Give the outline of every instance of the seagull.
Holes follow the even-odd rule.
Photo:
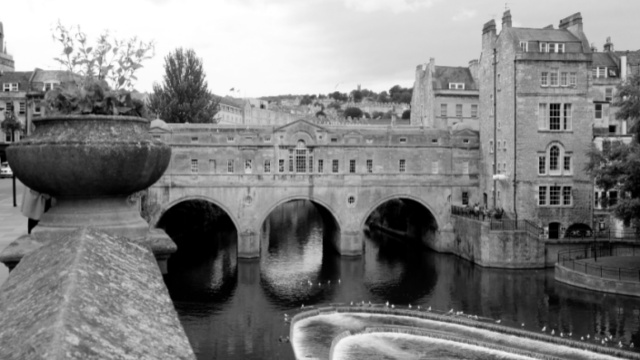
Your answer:
[[[572,336],[572,332],[569,332],[568,335],[570,338]]]
[[[501,322],[500,318],[499,320],[496,321],[496,323],[500,324]]]
[[[341,282],[341,280],[339,278],[338,281],[339,285]]]
[[[584,337],[581,337],[580,340],[583,341],[584,341]]]
[[[386,303],[386,307],[389,307],[389,303],[388,300]]]
[[[618,345],[621,349],[623,345],[621,341],[620,341]]]
[[[419,304],[417,308],[418,308],[419,311],[421,308],[421,306]]]
[[[634,343],[632,342],[631,341],[630,348],[634,348]]]
[[[301,307],[302,310],[304,308],[304,304],[302,304]]]
[[[410,310],[412,308],[411,304],[409,304],[408,307]]]
[[[546,330],[546,326],[542,326],[544,327],[540,330],[543,332],[547,331]]]
[[[521,327],[524,327],[525,325],[525,323],[523,323],[522,322]]]
[[[391,308],[395,308],[393,304],[391,304]]]
[[[562,331],[560,334],[560,337],[564,337],[564,335]]]
[[[332,284],[331,283],[331,280],[328,280],[328,285]]]
[[[353,301],[351,301],[350,304],[352,307],[354,305]]]
[[[369,300],[368,305],[371,306],[372,306],[372,304]]]
[[[453,314],[454,310],[453,307],[449,312],[449,314]]]
[[[431,311],[432,310],[431,306],[429,306],[428,311]]]
[[[555,330],[552,329],[551,334],[552,335],[556,334],[555,333]]]
[[[590,336],[588,333],[586,337],[588,340],[590,337]]]

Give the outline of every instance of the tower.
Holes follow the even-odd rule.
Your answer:
[[[13,57],[6,52],[4,40],[4,34],[3,25],[0,20],[0,71],[14,71],[15,67]]]

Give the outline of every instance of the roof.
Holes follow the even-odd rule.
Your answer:
[[[82,79],[82,76],[69,71],[63,70],[46,70],[36,69],[33,80],[33,82],[37,82],[58,81],[62,83],[71,82]]]
[[[239,108],[243,108],[244,106],[241,100],[236,99],[226,96],[227,97],[222,97],[218,100],[220,100],[220,104],[231,106]]]
[[[566,29],[544,29],[522,28],[510,28],[510,30],[518,40],[523,41],[537,41],[560,42],[580,42],[582,41]]]
[[[28,83],[30,78],[33,73],[32,71],[18,71],[20,72],[12,71],[6,71],[0,75],[0,83]]]
[[[627,63],[630,65],[640,65],[640,50],[637,50],[633,51],[614,51],[613,53],[618,57],[623,56],[627,56]]]
[[[475,90],[477,88],[470,71],[468,67],[466,67],[435,66],[433,81],[433,89],[449,89],[449,83],[465,83],[465,90]]]
[[[613,57],[611,53],[603,52],[594,52],[592,56],[592,67],[595,67],[599,66],[603,67],[616,68],[618,67],[617,62]]]

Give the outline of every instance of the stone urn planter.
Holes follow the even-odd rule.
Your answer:
[[[149,187],[161,177],[170,162],[171,148],[148,133],[149,121],[140,117],[97,115],[63,115],[34,119],[35,131],[32,135],[7,148],[7,156],[16,177],[28,187],[37,191],[54,197],[57,203],[47,212],[43,214],[38,225],[33,229],[31,238],[22,242],[41,243],[51,241],[80,227],[92,227],[142,243],[150,247],[159,259],[175,251],[175,245],[162,230],[150,232],[148,225],[140,215],[136,202],[131,200],[130,195]],[[0,257],[7,265],[5,251]],[[19,250],[14,258],[25,252]]]

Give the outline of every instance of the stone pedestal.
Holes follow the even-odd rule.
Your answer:
[[[171,153],[170,147],[149,135],[149,122],[142,118],[122,116],[70,115],[35,119],[36,130],[33,134],[8,148],[7,155],[16,176],[29,188],[41,193],[50,195],[56,199],[56,205],[41,216],[40,222],[31,235],[21,237],[7,247],[0,255],[0,260],[10,268],[16,265],[24,255],[46,243],[56,241],[79,228],[94,228],[146,246],[153,252],[157,259],[161,270],[166,271],[166,261],[170,254],[176,251],[176,246],[163,230],[150,230],[148,224],[142,219],[134,201],[129,200],[130,195],[147,188],[160,178],[169,164]]]

